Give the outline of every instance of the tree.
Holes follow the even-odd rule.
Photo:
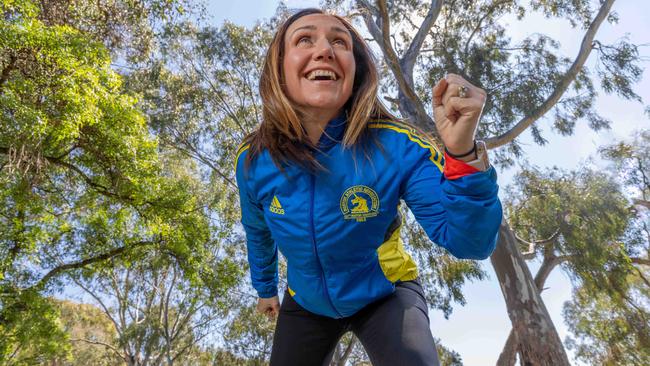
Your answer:
[[[109,49],[92,37],[112,29],[111,24],[85,24],[90,19],[80,16],[94,7],[75,7],[66,2],[3,1],[0,40],[0,198],[0,358],[6,364],[27,364],[67,352],[66,340],[51,303],[42,296],[64,284],[63,274],[81,271],[99,271],[111,265],[111,259],[135,260],[150,250],[175,258],[185,279],[206,286],[216,298],[225,293],[239,279],[240,269],[225,252],[215,260],[205,243],[219,242],[211,235],[209,214],[200,198],[192,192],[191,172],[184,174],[176,173],[147,127],[145,118],[136,105],[136,97],[123,89],[121,77],[111,69]],[[111,3],[138,7],[140,3]]]
[[[642,365],[650,363],[650,312],[646,302],[650,298],[649,285],[646,281],[650,274],[646,268],[641,275],[631,273],[627,280],[630,286],[629,292],[632,297],[622,304],[619,299],[606,296],[594,296],[593,291],[581,288],[576,289],[572,301],[565,304],[564,309],[564,316],[573,334],[566,342],[568,347],[575,351],[576,358],[591,364],[608,365]]]
[[[650,209],[650,168],[650,130],[644,130],[638,132],[632,140],[628,142],[622,141],[612,145],[603,147],[601,150],[603,157],[611,161],[612,169],[621,173],[622,183],[634,190],[637,195],[633,199],[634,203],[640,208]],[[647,233],[648,229],[647,224],[644,228]]]
[[[102,310],[104,318],[109,319],[116,333],[116,342],[107,343],[81,337],[78,341],[94,344],[101,344],[128,365],[166,364],[171,365],[185,361],[206,337],[215,333],[218,318],[223,316],[223,311],[216,302],[219,298],[211,296],[211,287],[204,284],[193,284],[182,276],[182,269],[180,265],[166,257],[153,252],[130,263],[115,263],[103,270],[94,273],[92,278],[73,278],[74,282],[87,293]]]
[[[541,259],[541,265],[535,277],[536,288],[541,292],[550,273],[556,268],[561,268],[571,279],[576,289],[574,308],[590,306],[586,299],[610,299],[602,302],[630,316],[648,320],[648,309],[642,310],[644,305],[635,305],[637,299],[643,303],[645,295],[632,296],[631,279],[641,273],[636,263],[643,262],[644,258],[634,256],[642,253],[647,256],[649,247],[647,241],[638,240],[637,233],[633,231],[638,217],[624,196],[622,187],[608,174],[584,168],[577,172],[538,171],[533,169],[524,170],[517,176],[515,186],[509,193],[507,204],[507,215],[526,260]],[[512,331],[502,357],[509,351],[509,357],[515,358],[514,336]]]
[[[597,76],[605,92],[616,93],[626,99],[641,100],[631,87],[641,74],[637,47],[625,41],[610,45],[594,40],[602,21],[616,22],[617,15],[609,12],[614,1],[532,1],[528,3],[510,0],[498,1],[441,0],[423,1],[378,1],[374,4],[364,0],[353,1],[331,0],[324,4],[360,18],[380,51],[388,74],[383,92],[391,96],[385,97],[404,118],[435,135],[434,123],[428,115],[431,85],[446,72],[458,73],[474,84],[486,90],[489,96],[477,136],[486,140],[490,148],[504,147],[493,152],[495,165],[512,165],[523,153],[516,138],[528,128],[537,143],[544,144],[546,140],[537,122],[549,111],[554,114],[553,128],[563,135],[571,134],[577,120],[587,120],[591,129],[598,130],[609,127],[609,121],[598,115],[593,106],[596,95],[593,79],[585,64],[593,50],[598,52]],[[533,278],[517,248],[517,242],[505,219],[500,230],[499,241],[491,260],[501,286],[515,332],[516,346],[524,364],[568,365],[568,359],[550,317],[538,292]],[[564,18],[575,28],[584,32],[580,49],[572,60],[557,53],[558,42],[543,34],[532,35],[519,44],[513,44],[505,29],[497,20],[504,16],[512,16],[520,20],[532,12],[541,12],[548,18]],[[421,22],[415,24],[412,15],[416,13]],[[390,31],[394,24],[399,24],[399,30]]]
[[[646,166],[650,163],[648,152],[650,145],[650,134],[646,130],[638,132],[631,141],[621,141],[601,149],[601,155],[610,161],[609,170],[616,173],[616,178],[631,198],[631,204],[628,224],[624,235],[620,238],[625,255],[621,264],[627,271],[609,271],[609,277],[617,278],[613,286],[608,284],[613,281],[586,282],[575,288],[572,301],[565,304],[564,316],[574,335],[566,340],[567,346],[575,350],[577,358],[590,363],[607,365],[626,364],[645,364],[650,362],[650,354],[646,350],[650,349],[650,307],[647,302],[650,297],[650,283],[648,279],[650,267],[650,231],[648,227],[649,212],[645,203],[649,189]]]
[[[103,344],[115,344],[116,336],[117,335],[114,327],[110,320],[98,307],[88,304],[81,304],[66,300],[56,301],[56,307],[60,312],[60,318],[64,329],[71,342],[71,348],[69,360],[57,359],[52,360],[52,364],[59,365],[92,366],[109,366],[119,364],[120,359],[115,357],[111,350],[106,348]]]

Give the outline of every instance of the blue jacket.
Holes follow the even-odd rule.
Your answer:
[[[494,168],[448,180],[443,173],[444,158],[434,147],[406,124],[389,121],[370,121],[368,127],[380,145],[369,143],[371,160],[366,158],[362,149],[344,148],[341,142],[346,126],[344,118],[330,121],[319,142],[319,151],[314,156],[328,170],[313,174],[296,165],[286,166],[284,174],[275,166],[268,151],[264,151],[245,168],[248,145],[240,146],[234,166],[240,194],[242,223],[245,230],[252,284],[262,299],[277,295],[278,275],[278,248],[287,259],[287,280],[290,294],[301,306],[314,313],[335,318],[350,316],[366,305],[394,292],[395,282],[414,279],[417,275],[417,268],[412,258],[404,249],[400,236],[401,220],[398,213],[399,201],[403,200],[432,241],[445,248],[457,258],[486,259],[494,250],[502,212]]]

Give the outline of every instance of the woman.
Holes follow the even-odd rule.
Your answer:
[[[312,8],[294,14],[279,28],[269,47],[259,86],[265,110],[260,128],[244,140],[235,162],[252,282],[259,296],[257,310],[277,318],[270,365],[327,365],[338,340],[347,330],[356,333],[374,365],[438,365],[438,358],[429,326],[427,306],[413,259],[404,250],[400,235],[399,201],[403,199],[431,239],[459,258],[485,259],[493,251],[502,212],[497,195],[496,174],[487,162],[483,146],[473,140],[486,93],[455,74],[439,81],[433,90],[435,118],[439,134],[445,145],[445,160],[425,136],[391,115],[377,98],[378,74],[366,43],[345,19]],[[287,289],[280,307],[278,296],[277,248],[288,259]]]

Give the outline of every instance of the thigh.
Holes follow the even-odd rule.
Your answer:
[[[438,366],[439,362],[434,340],[429,327],[428,311],[422,288],[417,281],[406,281],[396,285],[396,291],[387,297],[367,306],[354,316],[352,322],[352,329],[363,345],[374,366],[397,365],[424,366]]]
[[[328,365],[332,358],[335,347],[345,330],[340,320],[314,314],[301,307],[289,294],[285,292],[278,317],[275,330],[270,361],[270,366],[292,366],[296,365],[315,366]]]

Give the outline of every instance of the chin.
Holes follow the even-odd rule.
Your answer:
[[[342,98],[327,96],[321,96],[317,97],[308,98],[305,102],[305,106],[311,108],[325,109],[330,110],[334,109],[338,110],[344,106],[347,100]]]

